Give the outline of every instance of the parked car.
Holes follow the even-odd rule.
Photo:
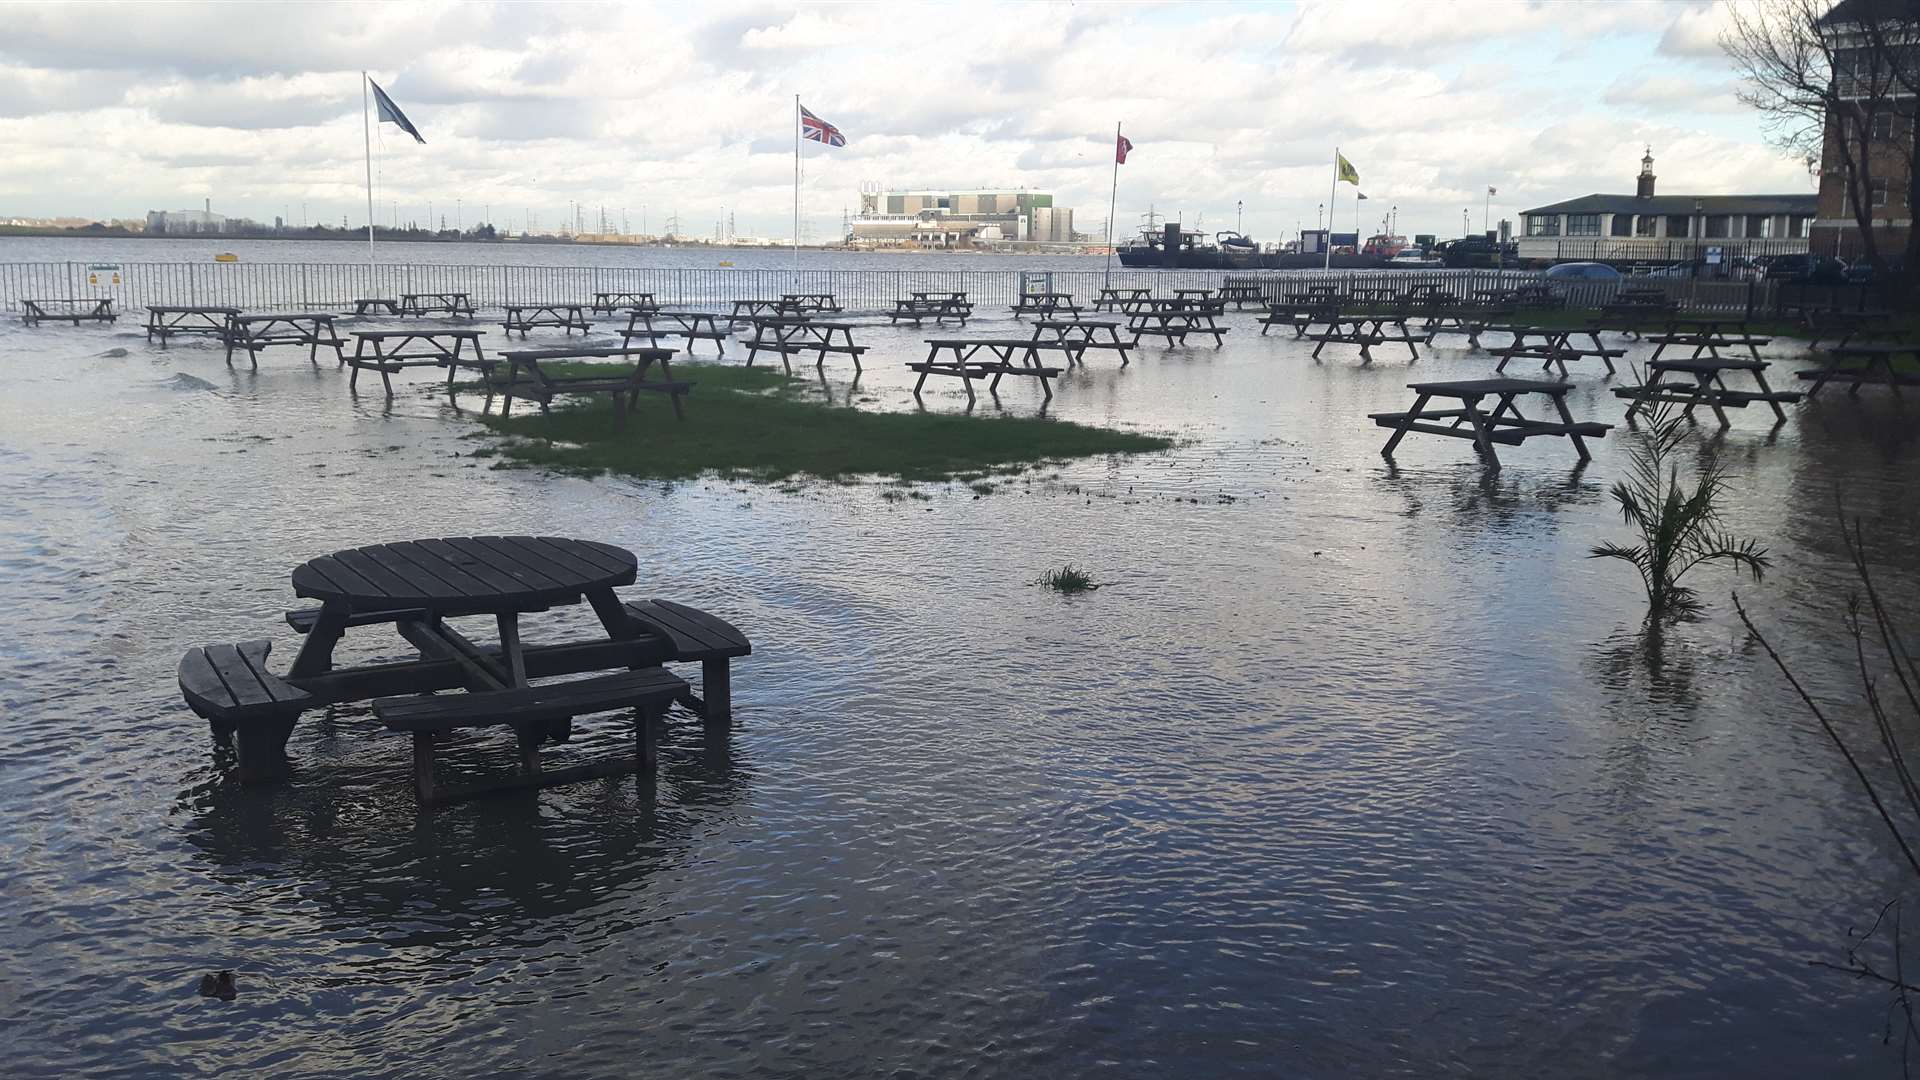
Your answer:
[[[1618,270],[1604,263],[1592,262],[1572,262],[1555,265],[1545,272],[1545,278],[1551,281],[1619,281],[1622,276]]]
[[[1833,257],[1808,254],[1777,255],[1766,265],[1766,280],[1779,283],[1798,285],[1838,285],[1847,282],[1846,264]]]

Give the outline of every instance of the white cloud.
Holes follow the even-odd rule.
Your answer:
[[[457,198],[558,222],[570,200],[692,221],[732,208],[743,231],[783,232],[790,208],[792,94],[850,135],[843,151],[807,146],[805,205],[822,233],[865,181],[932,186],[1020,185],[1054,191],[1087,231],[1104,219],[1113,123],[1121,120],[1138,148],[1121,173],[1119,220],[1129,222],[1149,205],[1218,223],[1245,201],[1248,232],[1278,240],[1326,199],[1329,154],[1336,143],[1362,170],[1370,215],[1398,203],[1404,231],[1448,231],[1495,184],[1496,215],[1594,190],[1630,190],[1642,144],[1654,143],[1665,190],[1807,189],[1801,168],[1766,151],[1755,119],[1730,106],[1729,73],[1710,41],[1719,9],[1699,4],[1358,1],[1301,5],[984,3],[962,9],[906,5],[717,6],[483,4],[10,6],[0,58],[0,212],[123,215],[215,197],[216,208],[268,218],[288,202],[313,201],[315,218],[363,215],[359,70],[369,67],[427,135],[426,147],[381,128],[379,215],[420,218]]]

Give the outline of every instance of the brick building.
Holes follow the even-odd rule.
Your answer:
[[[1834,46],[1835,95],[1851,112],[1846,118],[1829,108],[1821,165],[1818,208],[1811,235],[1812,251],[1850,259],[1865,254],[1846,160],[1864,161],[1868,180],[1862,196],[1871,208],[1871,227],[1880,255],[1897,263],[1913,226],[1913,209],[1909,202],[1914,141],[1916,137],[1916,99],[1902,79],[1893,76],[1885,51],[1868,47],[1865,23],[1882,28],[1905,23],[1905,40],[1894,43],[1910,79],[1920,66],[1920,6],[1909,0],[1842,0],[1820,21]]]

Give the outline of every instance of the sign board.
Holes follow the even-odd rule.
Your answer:
[[[1051,284],[1052,272],[1042,271],[1020,271],[1019,283],[1021,295],[1031,295],[1045,293],[1053,291]]]
[[[97,263],[88,265],[88,284],[93,286],[104,285],[122,285],[122,266],[118,264]]]
[[[1706,248],[1705,261],[1707,265],[1718,265],[1722,262],[1723,254],[1723,248],[1716,246]]]

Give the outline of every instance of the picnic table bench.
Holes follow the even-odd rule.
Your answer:
[[[1707,356],[1718,358],[1720,348],[1746,348],[1751,359],[1759,360],[1758,346],[1769,344],[1771,339],[1747,334],[1745,317],[1668,318],[1662,332],[1643,339],[1657,345],[1651,359],[1658,360],[1669,346],[1694,347],[1692,358]]]
[[[226,361],[230,366],[235,347],[246,349],[253,368],[257,369],[257,354],[268,348],[282,346],[308,346],[310,363],[317,363],[317,349],[330,346],[335,352],[337,361],[344,363],[344,341],[335,335],[333,313],[311,313],[235,314],[229,316],[225,335]]]
[[[181,695],[224,744],[237,735],[241,779],[265,780],[283,773],[286,740],[302,711],[372,698],[374,715],[388,728],[411,736],[414,788],[423,807],[509,786],[536,787],[654,766],[657,756],[656,723],[674,701],[689,706],[715,730],[730,719],[730,660],[752,652],[745,635],[712,614],[661,599],[622,602],[613,589],[634,583],[638,563],[632,553],[610,545],[556,537],[480,536],[422,540],[345,550],[309,561],[292,572],[295,595],[320,601],[320,607],[287,611],[287,623],[305,636],[297,656],[284,676],[266,667],[272,643],[264,640],[189,648],[178,666]],[[433,779],[436,737],[457,728],[492,725],[513,727],[519,746],[520,772],[506,783],[447,789]],[[547,771],[540,766],[540,744],[570,738],[574,716],[620,709],[638,710],[637,752],[631,760]],[[521,640],[520,616],[584,601],[593,606],[605,638],[527,647]],[[390,625],[419,655],[413,660],[336,669],[332,655],[349,628]],[[471,640],[448,620],[490,616],[499,642],[488,646]],[[663,665],[678,662],[702,663],[704,700]],[[537,686],[531,680],[611,670],[613,674]]]
[[[1149,335],[1165,337],[1168,347],[1184,343],[1187,336],[1193,334],[1214,336],[1217,348],[1223,346],[1226,329],[1218,326],[1215,311],[1196,307],[1180,306],[1174,301],[1160,301],[1164,306],[1136,310],[1130,314],[1128,330],[1132,337],[1132,343],[1137,346],[1141,337]]]
[[[1049,319],[1062,312],[1075,316],[1080,315],[1080,308],[1073,303],[1073,294],[1060,292],[1034,292],[1020,294],[1011,310],[1016,319],[1032,314]]]
[[[1033,336],[1035,340],[1050,340],[1068,344],[1067,355],[1070,366],[1083,364],[1085,351],[1092,349],[1111,350],[1117,352],[1123,367],[1129,363],[1128,351],[1138,346],[1133,342],[1119,339],[1119,322],[1096,320],[1036,320]]]
[[[1472,440],[1491,471],[1501,467],[1493,444],[1519,445],[1529,438],[1550,436],[1570,438],[1582,463],[1591,457],[1582,439],[1589,437],[1603,437],[1612,425],[1574,421],[1564,400],[1572,383],[1513,379],[1487,379],[1408,384],[1418,397],[1410,411],[1368,414],[1378,426],[1394,429],[1381,454],[1391,461],[1394,450],[1407,433],[1414,431]],[[1531,420],[1520,415],[1515,400],[1535,393],[1551,398],[1558,412],[1558,421]],[[1426,405],[1434,397],[1458,400],[1459,408],[1428,410]],[[1478,402],[1491,395],[1498,401],[1491,413],[1482,409]]]
[[[888,313],[891,324],[895,325],[910,319],[916,327],[920,326],[925,318],[934,318],[937,325],[943,325],[950,317],[964,326],[971,316],[971,305],[962,300],[916,296],[909,299],[895,299],[894,310]]]
[[[1856,396],[1861,385],[1870,383],[1887,385],[1897,397],[1902,397],[1901,386],[1920,385],[1920,375],[1896,372],[1893,361],[1899,356],[1910,356],[1920,363],[1920,343],[1901,341],[1878,341],[1837,345],[1826,351],[1827,362],[1821,368],[1798,371],[1796,377],[1814,382],[1807,395],[1811,400],[1829,381],[1849,384],[1848,395]],[[1859,366],[1843,366],[1849,360],[1863,361]]]
[[[779,304],[783,311],[793,313],[838,313],[844,310],[833,293],[783,293]]]
[[[997,388],[1002,377],[1008,375],[1033,377],[1039,379],[1046,400],[1052,400],[1050,380],[1060,374],[1063,369],[1042,365],[1039,354],[1044,351],[1072,352],[1074,346],[1066,342],[1031,339],[926,339],[931,349],[925,362],[908,362],[909,369],[920,374],[912,391],[917,400],[929,374],[961,378],[965,387],[970,407],[977,401],[972,381],[990,377],[989,392],[997,398]],[[991,361],[974,359],[982,350],[996,358]],[[942,352],[952,352],[951,360],[942,358]]]
[[[441,366],[447,367],[447,390],[450,402],[456,404],[455,377],[460,368],[471,368],[481,371],[491,401],[491,377],[495,363],[484,356],[480,340],[484,332],[477,329],[418,330],[351,331],[356,340],[354,352],[344,362],[352,368],[349,383],[350,392],[357,391],[357,375],[363,370],[374,370],[380,374],[387,399],[393,399],[390,375],[412,367]],[[471,346],[471,356],[465,351]]]
[[[401,294],[398,314],[402,316],[423,316],[435,313],[443,313],[454,316],[474,317],[475,309],[468,292],[423,292],[419,293],[405,293]]]
[[[1259,320],[1263,327],[1261,333],[1265,335],[1275,326],[1286,326],[1294,329],[1297,337],[1303,337],[1311,326],[1330,323],[1341,314],[1340,304],[1334,298],[1277,302],[1269,305],[1268,313]]]
[[[1572,345],[1571,338],[1575,330],[1511,325],[1496,328],[1512,335],[1511,343],[1496,352],[1500,359],[1494,370],[1500,373],[1513,358],[1542,359],[1542,371],[1557,366],[1563,379],[1568,376],[1566,361],[1597,356],[1605,365],[1609,376],[1618,373],[1613,360],[1625,356],[1625,349],[1608,349],[1599,344],[1597,335],[1593,335],[1593,347],[1585,348]],[[1537,343],[1530,344],[1528,338],[1539,338]]]
[[[1137,302],[1151,298],[1153,289],[1145,287],[1101,287],[1099,291],[1099,295],[1092,309],[1096,311],[1117,311],[1130,313]]]
[[[584,336],[592,326],[584,320],[583,305],[572,303],[513,303],[504,305],[505,315],[502,325],[509,334],[517,329],[524,339],[531,329],[542,327],[562,328],[569,335],[577,328]]]
[[[1222,285],[1218,291],[1217,299],[1223,303],[1233,303],[1236,310],[1244,310],[1245,304],[1265,305],[1265,298],[1262,286],[1256,283],[1241,283],[1229,282]]]
[[[792,374],[789,357],[809,351],[816,354],[816,370],[822,370],[828,354],[846,354],[852,359],[857,373],[862,371],[860,359],[868,347],[855,345],[852,338],[853,323],[817,321],[807,316],[759,316],[754,319],[754,333],[748,344],[747,367],[751,367],[759,352],[768,351],[777,354],[788,374]]]
[[[225,338],[228,332],[228,321],[240,314],[240,308],[220,306],[182,306],[152,305],[147,308],[148,318],[145,329],[148,341],[158,338],[162,345],[166,345],[172,336],[207,336]]]
[[[1328,329],[1322,333],[1305,335],[1317,343],[1311,358],[1318,360],[1325,345],[1332,343],[1358,345],[1364,363],[1372,363],[1370,347],[1390,342],[1399,342],[1407,344],[1411,359],[1419,359],[1416,342],[1428,342],[1432,338],[1429,334],[1411,332],[1408,328],[1405,315],[1389,313],[1362,314],[1336,314],[1327,319]],[[1388,326],[1396,328],[1389,332]]]
[[[617,427],[624,428],[628,414],[642,391],[668,395],[677,419],[684,420],[682,400],[693,388],[694,382],[674,380],[668,362],[674,350],[645,347],[611,346],[505,351],[500,354],[508,366],[508,379],[500,388],[503,418],[509,416],[515,395],[539,401],[543,413],[548,413],[551,400],[561,394],[609,393],[614,403]],[[603,371],[564,375],[552,373],[541,366],[545,361],[615,359],[632,362],[632,366],[606,365]],[[658,362],[662,379],[647,379],[648,368]]]
[[[357,316],[364,316],[377,313],[382,313],[396,316],[400,314],[399,301],[391,298],[357,298],[352,301],[354,309],[352,313]]]
[[[594,293],[594,300],[590,307],[590,312],[612,314],[616,309],[627,308],[658,308],[653,292],[600,291]]]
[[[76,327],[83,321],[114,323],[118,319],[111,298],[47,298],[23,300],[23,323],[28,326],[34,326],[43,321],[69,322]]]
[[[1691,419],[1696,408],[1703,404],[1712,409],[1722,429],[1731,426],[1724,408],[1743,408],[1759,401],[1770,406],[1780,423],[1787,418],[1780,404],[1798,402],[1802,396],[1798,391],[1775,392],[1768,386],[1764,374],[1768,362],[1756,360],[1703,358],[1695,359],[1650,360],[1647,365],[1648,376],[1644,385],[1616,387],[1614,395],[1631,401],[1624,418],[1630,423],[1642,408],[1651,414],[1657,402],[1684,404],[1682,415]],[[1724,384],[1727,371],[1749,373],[1757,386],[1757,391],[1731,389]]]
[[[650,345],[665,337],[678,337],[687,341],[687,353],[692,356],[694,344],[700,340],[710,340],[716,344],[716,355],[724,356],[724,344],[731,330],[721,331],[717,324],[718,316],[704,312],[635,308],[630,311],[628,325],[618,333],[629,343],[636,338],[645,338]],[[654,320],[663,320],[671,324],[671,328],[659,329],[654,328]]]

